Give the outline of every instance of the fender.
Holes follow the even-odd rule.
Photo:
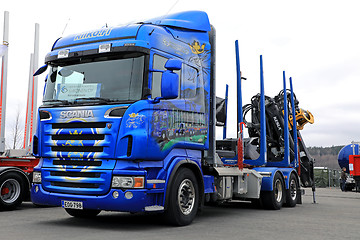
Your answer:
[[[199,186],[200,200],[199,202],[200,206],[199,210],[200,209],[203,201],[204,195],[204,186],[203,175],[201,170],[198,164],[194,161],[188,159],[184,159],[182,160],[174,161],[170,166],[167,172],[171,172],[170,176],[169,173],[167,179],[167,184],[165,190],[164,203],[164,207],[165,211],[167,209],[169,194],[170,194],[169,187],[172,183],[175,177],[177,171],[180,167],[185,166],[193,171],[198,181]]]
[[[23,171],[19,168],[15,167],[0,167],[0,176],[4,175],[6,173],[10,172],[14,172],[18,173],[25,178],[28,186],[28,189],[32,188],[31,187],[31,183],[28,175]]]
[[[294,173],[298,178],[298,176],[295,169],[291,168],[282,168],[264,167],[253,168],[263,176],[261,188],[262,191],[272,191],[273,189],[273,181],[274,175],[278,172],[279,172],[283,179],[285,185],[285,189],[288,190],[289,188],[289,179],[291,174]]]
[[[285,183],[285,179],[282,173],[279,168],[271,167],[259,167],[253,169],[263,176],[262,181],[261,187],[261,191],[272,191],[273,189],[273,180],[276,173],[279,172]]]
[[[280,170],[282,173],[284,177],[286,191],[287,190],[289,189],[289,183],[290,185],[289,179],[290,181],[290,176],[293,172],[297,178],[298,177],[297,172],[292,168],[281,168]]]

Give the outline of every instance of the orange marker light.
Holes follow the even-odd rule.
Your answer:
[[[144,186],[144,178],[142,177],[134,177],[134,188],[143,188]]]

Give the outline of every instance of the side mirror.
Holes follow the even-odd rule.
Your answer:
[[[182,61],[177,59],[170,59],[166,62],[165,67],[167,70],[162,74],[161,87],[161,92],[162,98],[167,99],[173,99],[178,97],[179,87],[179,78],[178,74],[173,72],[175,70],[180,70],[182,66]]]
[[[174,99],[178,97],[179,83],[179,79],[178,74],[173,72],[169,70],[163,72],[161,82],[161,95],[163,99]]]
[[[44,65],[37,70],[33,75],[33,76],[37,76],[41,74],[47,70],[48,65],[46,65],[48,64]]]
[[[166,62],[165,67],[166,69],[172,71],[176,70],[180,70],[182,65],[182,61],[177,59],[170,59]]]

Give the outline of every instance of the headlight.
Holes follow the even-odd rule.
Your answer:
[[[40,182],[41,184],[41,172],[33,172],[33,183],[39,184]]]
[[[112,188],[144,188],[144,177],[140,177],[124,176],[113,176],[112,181]]]

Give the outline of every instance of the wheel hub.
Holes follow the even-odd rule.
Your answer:
[[[5,187],[1,189],[1,195],[5,195],[9,193],[9,188]]]
[[[282,198],[282,195],[283,193],[281,181],[278,178],[275,183],[275,198],[277,202],[281,202]]]
[[[290,195],[292,200],[295,200],[297,195],[297,193],[296,182],[293,178],[290,183]]]
[[[188,179],[184,179],[181,183],[178,192],[178,202],[181,212],[185,215],[189,215],[192,211],[194,206],[195,200],[195,189],[193,183]]]
[[[14,179],[8,179],[2,183],[1,188],[1,196],[0,196],[2,201],[8,204],[10,204],[14,202],[19,198],[21,190],[20,183]]]

